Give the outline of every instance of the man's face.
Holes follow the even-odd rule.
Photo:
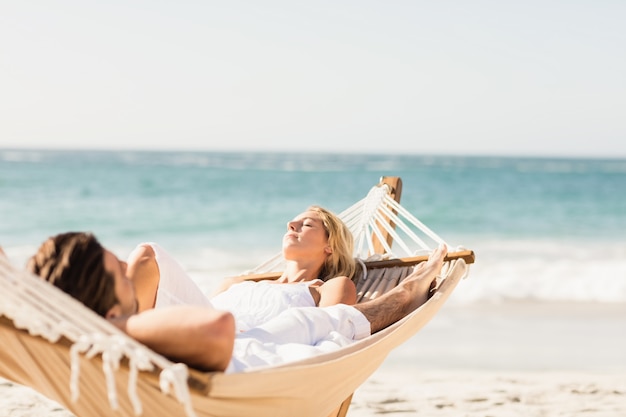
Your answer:
[[[127,278],[126,273],[127,266],[125,262],[119,260],[112,252],[105,250],[104,253],[104,264],[106,271],[113,275],[115,283],[115,292],[119,302],[120,312],[122,316],[128,316],[137,313],[138,305],[136,298],[134,286],[131,280]]]

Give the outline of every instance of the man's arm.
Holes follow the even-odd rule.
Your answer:
[[[132,280],[134,285],[140,313],[141,312],[153,308],[155,303],[157,291],[160,281],[160,272],[155,257],[154,251],[150,245],[144,244],[139,244],[128,257],[126,273],[127,277]]]
[[[429,255],[428,261],[421,263],[414,268],[413,272],[395,287],[375,299],[355,305],[356,309],[360,311],[370,322],[372,334],[383,329],[401,319],[422,305],[428,300],[431,287],[442,270],[443,262],[447,253],[447,246],[442,244]]]
[[[234,318],[230,313],[203,307],[185,306],[177,306],[160,309],[149,310],[129,317],[112,319],[111,321],[130,336],[157,352],[173,360],[183,362],[197,369],[208,371],[224,371],[230,362],[234,343],[235,327]]]

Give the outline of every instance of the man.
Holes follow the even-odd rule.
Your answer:
[[[126,266],[109,251],[103,248],[93,235],[85,233],[63,233],[50,238],[42,244],[35,255],[28,261],[27,269],[58,287],[116,325],[132,337],[154,350],[174,360],[184,362],[199,369],[212,370],[225,369],[229,362],[234,340],[234,320],[230,314],[206,307],[180,306],[161,309],[154,309],[138,314],[134,287],[125,274]]]
[[[236,335],[233,315],[207,306],[176,306],[139,312],[133,284],[126,276],[126,264],[118,260],[114,254],[104,248],[92,234],[71,232],[55,236],[43,243],[36,254],[29,261],[27,269],[55,285],[119,327],[129,335],[157,352],[174,360],[184,362],[198,369],[237,372],[256,366],[270,365],[303,358],[365,337],[388,326],[416,309],[426,301],[431,284],[440,272],[447,249],[443,245],[434,251],[427,262],[420,264],[411,275],[399,285],[377,299],[352,306],[341,304],[328,307],[312,307],[292,308],[264,324]]]

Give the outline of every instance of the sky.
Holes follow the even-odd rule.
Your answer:
[[[535,156],[626,157],[626,2],[621,0],[429,1],[315,0],[220,1],[44,0],[12,1],[0,1],[0,148],[35,148],[243,150]]]

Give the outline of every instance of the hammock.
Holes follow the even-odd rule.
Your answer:
[[[460,280],[468,274],[468,264],[474,261],[474,252],[460,248],[454,249],[448,245],[450,252],[447,256],[437,289],[427,302],[408,316],[369,337],[337,350],[296,362],[257,369],[242,373],[200,372],[179,363],[174,363],[137,342],[60,290],[11,265],[6,258],[0,255],[0,376],[31,388],[59,403],[78,416],[118,416],[151,415],[236,417],[247,416],[345,416],[353,393],[382,363],[390,351],[414,335],[434,316]],[[359,301],[372,299],[392,288],[412,271],[414,265],[427,259],[429,247],[444,241],[400,206],[401,180],[396,177],[384,177],[365,198],[340,214],[355,234],[356,256],[363,268],[357,286]],[[249,279],[273,278],[283,259],[278,255],[254,270]]]

